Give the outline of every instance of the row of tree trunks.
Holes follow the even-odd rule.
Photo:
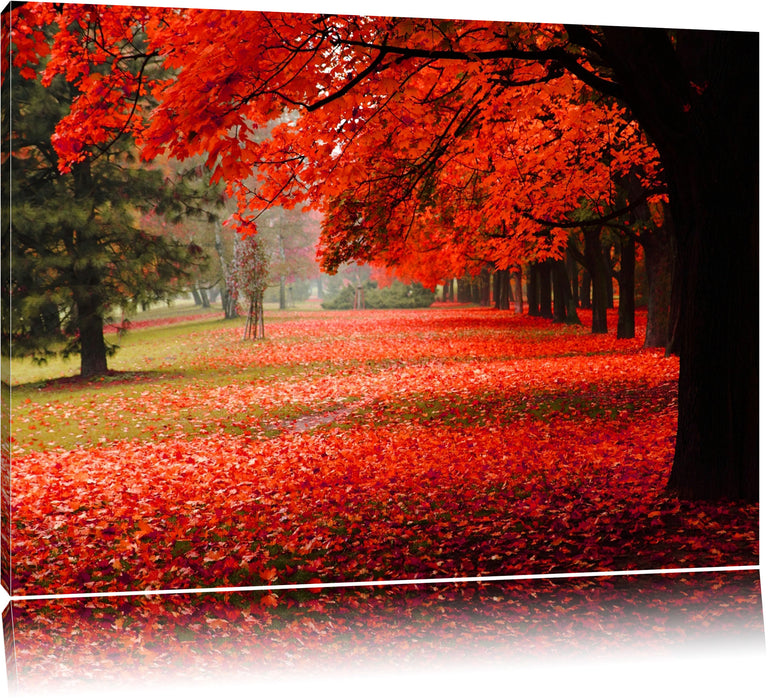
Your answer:
[[[211,295],[209,289],[193,286],[191,289],[192,296],[196,305],[201,306],[204,308],[210,308],[211,304]]]
[[[585,308],[584,299],[589,298],[588,308],[594,308],[592,333],[608,333],[607,309],[611,307],[612,293],[610,289],[612,276],[611,252],[601,245],[602,227],[589,227],[584,234],[584,254],[572,254],[575,249],[574,241],[567,249],[563,260],[551,260],[530,264],[527,288],[528,315],[547,318],[559,323],[579,323],[578,307]],[[666,347],[669,342],[669,313],[673,274],[669,227],[652,228],[638,237],[645,250],[645,262],[648,285],[648,321],[645,347]],[[493,304],[497,309],[509,309],[514,300],[516,312],[523,313],[522,270],[514,273],[504,270],[490,271],[485,267],[476,279],[449,280],[444,284],[443,298],[447,301],[471,301],[473,285],[478,288],[479,301],[482,306]],[[635,337],[635,305],[636,233],[619,234],[618,244],[619,268],[616,274],[619,290],[617,337],[623,339]],[[580,294],[579,261],[584,263]],[[594,271],[592,278],[589,269]]]

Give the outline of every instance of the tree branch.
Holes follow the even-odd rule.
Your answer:
[[[623,226],[614,224],[615,220],[632,211],[637,207],[644,203],[651,196],[662,194],[667,194],[667,189],[655,189],[644,192],[637,198],[624,207],[601,216],[576,221],[572,220],[559,220],[553,221],[533,216],[530,212],[520,211],[520,214],[533,221],[547,227],[568,229],[589,227],[590,226],[607,226],[615,228],[624,228]]]
[[[422,49],[398,46],[387,44],[378,45],[364,41],[341,39],[335,45],[340,45],[380,51],[379,61],[388,53],[406,58],[422,58],[434,60],[451,60],[467,62],[476,62],[502,59],[535,61],[541,63],[558,64],[587,84],[600,92],[616,97],[622,96],[622,90],[619,84],[611,80],[603,78],[580,64],[575,56],[558,46],[542,50],[525,50],[512,47],[485,51],[476,51],[466,52],[453,49]],[[548,80],[557,77],[557,73],[549,67],[547,76]],[[339,93],[343,94],[353,85],[349,85]],[[358,76],[356,83],[362,79]],[[373,70],[370,65],[369,73]]]

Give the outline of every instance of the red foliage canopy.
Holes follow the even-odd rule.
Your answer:
[[[29,28],[59,22],[43,80],[63,72],[82,92],[57,131],[56,147],[64,169],[83,156],[86,145],[100,146],[124,129],[134,132],[146,158],[167,152],[179,158],[205,153],[216,178],[227,181],[240,202],[239,230],[254,232],[256,215],[272,204],[308,201],[326,214],[320,256],[328,270],[349,259],[368,260],[412,270],[427,265],[432,252],[438,276],[464,273],[473,260],[489,260],[504,268],[525,260],[559,256],[566,242],[566,225],[582,207],[588,216],[607,217],[624,206],[616,185],[632,172],[655,197],[661,188],[658,156],[625,108],[597,94],[584,82],[606,82],[609,77],[581,48],[572,53],[564,26],[534,24],[155,8],[30,4],[21,9],[12,34],[16,49],[13,61],[28,73],[48,47],[44,35]],[[256,135],[271,126],[269,140]],[[257,176],[258,188],[244,184]]]

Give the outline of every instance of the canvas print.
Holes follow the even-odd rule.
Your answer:
[[[513,576],[758,566],[758,339],[759,46],[757,33],[452,19],[32,2],[9,5],[3,13],[2,584],[11,596],[241,588],[262,591],[250,605],[273,612],[289,587],[314,594],[340,583],[483,581]]]

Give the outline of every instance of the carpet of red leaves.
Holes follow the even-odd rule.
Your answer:
[[[17,443],[12,464],[12,570],[14,595],[451,577],[757,564],[758,558],[758,508],[738,503],[686,503],[662,492],[670,470],[676,419],[677,359],[643,348],[643,315],[636,339],[622,340],[507,312],[454,308],[395,312],[301,312],[268,327],[266,342],[241,342],[238,328],[192,332],[190,340],[208,367],[230,370],[228,381],[203,383],[129,378],[132,391],[95,396],[91,414],[115,424],[156,416],[146,438],[87,443],[72,449]],[[30,421],[55,421],[77,410],[66,401],[48,402],[45,393],[25,410]],[[257,374],[259,368],[289,368],[289,373]],[[276,603],[271,593],[260,598],[265,607]]]

